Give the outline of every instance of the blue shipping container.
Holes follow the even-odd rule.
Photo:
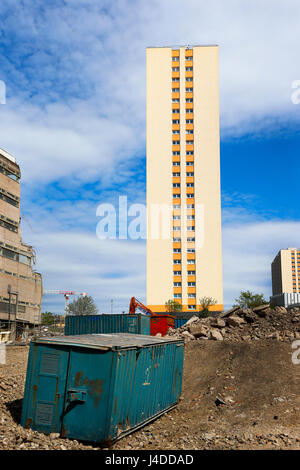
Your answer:
[[[183,367],[184,345],[182,340],[172,340],[142,335],[120,334],[93,334],[95,335],[69,336],[36,339],[31,342],[30,347],[21,422],[22,426],[46,433],[60,433],[62,437],[98,442],[112,442],[131,432],[175,406],[181,393]]]
[[[77,316],[70,315],[66,316],[65,323],[65,335],[97,334],[104,333],[125,333],[151,335],[150,326],[150,316],[143,314],[102,314],[100,315],[75,315]]]
[[[188,318],[176,318],[175,316],[175,329],[179,328],[185,324],[188,320]]]

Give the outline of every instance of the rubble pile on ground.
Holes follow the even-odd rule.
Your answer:
[[[28,345],[33,338],[42,337],[49,337],[60,336],[64,335],[64,329],[60,327],[55,328],[46,326],[40,326],[33,329],[26,328],[22,332],[17,335],[15,340],[8,339],[5,343],[7,345]]]
[[[296,339],[300,339],[300,307],[292,308],[288,310],[283,307],[278,307],[272,308],[267,304],[252,309],[246,308],[235,307],[214,317],[200,318],[196,316],[191,317],[183,326],[177,329],[169,329],[168,335],[177,338],[182,338],[187,342],[194,340],[239,341],[248,341],[271,338],[281,341],[290,341]]]
[[[64,335],[64,329],[62,328],[56,328],[45,326],[41,326],[34,334],[33,336],[44,337],[49,337],[60,336]]]
[[[22,343],[29,344],[33,337],[49,337],[60,336],[64,335],[64,330],[65,329],[56,327],[56,328],[51,327],[42,325],[38,327],[31,330],[26,331],[26,335],[23,334],[23,335],[17,338],[16,344],[18,343]],[[11,343],[10,341],[8,344]]]

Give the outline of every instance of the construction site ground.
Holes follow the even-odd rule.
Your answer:
[[[274,339],[263,339],[249,342],[193,341],[185,345],[185,355],[183,389],[182,397],[178,406],[146,426],[118,441],[110,448],[127,450],[144,449],[152,450],[231,449],[300,449],[300,365],[292,364],[292,343],[278,341]],[[17,449],[60,450],[101,449],[98,445],[60,438],[56,435],[47,435],[22,428],[20,420],[29,346],[8,346],[7,351],[7,360],[5,365],[0,365],[0,449]]]

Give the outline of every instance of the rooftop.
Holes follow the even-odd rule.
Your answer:
[[[73,346],[91,348],[106,350],[124,348],[138,348],[153,345],[169,343],[174,343],[183,342],[179,340],[160,338],[152,336],[123,333],[113,333],[111,334],[91,334],[67,336],[52,337],[38,338],[33,341],[37,343],[42,343]]]
[[[0,148],[0,155],[1,155],[8,159],[12,162],[16,164],[16,159],[14,157],[4,150]]]
[[[152,48],[167,48],[176,49],[181,48],[183,47],[187,49],[191,49],[195,47],[219,47],[218,44],[195,44],[193,45],[175,45],[157,46],[148,46],[147,49]]]

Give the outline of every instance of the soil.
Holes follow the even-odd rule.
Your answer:
[[[205,341],[201,340],[191,341],[185,345],[185,355],[183,389],[182,397],[177,407],[146,426],[115,443],[111,449],[173,449],[300,449],[300,365],[293,365],[291,356],[295,352],[290,343],[278,341],[273,338],[248,342]],[[97,445],[60,438],[56,435],[47,435],[23,428],[19,425],[20,420],[29,346],[8,346],[7,351],[7,363],[0,366],[0,449],[56,449],[60,450],[101,449]]]

